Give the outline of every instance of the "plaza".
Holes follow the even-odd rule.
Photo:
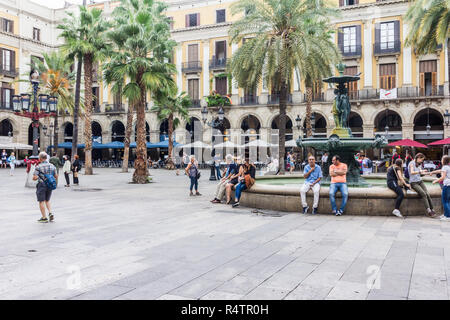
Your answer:
[[[189,197],[187,177],[168,170],[150,170],[154,183],[143,185],[129,184],[132,173],[120,173],[120,169],[96,169],[93,176],[80,175],[80,187],[64,188],[61,179],[52,199],[56,223],[38,224],[39,213],[34,189],[25,188],[25,169],[17,169],[14,176],[9,177],[9,170],[1,169],[0,174],[1,207],[3,214],[0,237],[3,244],[0,250],[0,299],[221,299],[290,299],[449,299],[450,245],[450,223],[424,217],[409,217],[402,219],[394,217],[334,216],[322,211],[318,216],[249,209],[244,207],[234,209],[223,204],[215,205],[210,203],[216,183],[207,180],[208,172],[204,171],[200,180],[201,197]]]

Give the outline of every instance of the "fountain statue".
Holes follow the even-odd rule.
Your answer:
[[[375,138],[354,138],[349,125],[349,119],[351,106],[348,95],[348,91],[349,83],[360,80],[359,75],[352,76],[348,75],[344,75],[345,65],[341,63],[336,66],[340,76],[334,76],[322,80],[330,84],[336,84],[335,92],[335,98],[333,102],[332,110],[335,126],[329,138],[316,138],[312,137],[304,139],[300,137],[297,141],[298,147],[308,148],[310,147],[316,150],[324,151],[329,153],[328,163],[322,169],[325,177],[324,182],[329,183],[331,179],[328,172],[331,162],[332,156],[337,155],[341,156],[341,161],[348,165],[347,182],[349,186],[359,187],[362,186],[368,186],[368,184],[360,175],[359,164],[355,159],[354,155],[361,150],[384,147],[387,143],[385,136],[376,135]]]

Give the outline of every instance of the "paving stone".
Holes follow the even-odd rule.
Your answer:
[[[314,285],[303,283],[285,297],[285,300],[324,300],[332,289],[333,287],[329,286],[329,287],[317,285]]]
[[[228,281],[222,285],[217,288],[217,290],[222,291],[238,294],[245,295],[258,286],[264,281],[260,278],[255,278],[247,276],[236,276],[236,277]]]
[[[110,300],[122,295],[133,290],[134,288],[118,286],[116,285],[107,285],[93,290],[74,297],[70,300]]]
[[[270,287],[267,287],[263,285],[260,285],[253,290],[242,298],[244,300],[280,300],[284,298],[289,292],[288,290],[278,289]]]
[[[357,283],[344,281],[339,281],[333,288],[325,299],[330,300],[364,300],[367,296],[370,289],[364,284]]]
[[[200,298],[200,300],[239,300],[243,298],[244,296],[240,294],[235,294],[233,293],[216,290],[213,290],[208,293]]]

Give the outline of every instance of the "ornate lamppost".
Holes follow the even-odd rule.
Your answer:
[[[56,106],[58,102],[58,97],[49,97],[49,95],[41,94],[38,97],[40,73],[36,70],[32,70],[30,73],[30,80],[33,90],[33,94],[24,93],[20,95],[13,95],[13,109],[16,115],[29,118],[32,120],[33,134],[33,151],[32,158],[37,158],[39,150],[38,148],[40,119],[52,116],[56,116]]]
[[[219,110],[217,114],[219,116],[216,118],[213,117],[212,121],[208,122],[208,116],[209,112],[207,107],[205,106],[204,106],[201,112],[202,116],[202,119],[204,124],[209,126],[213,129],[218,129],[218,130],[223,127],[224,121],[224,111],[222,106],[219,107]],[[217,179],[215,169],[214,160],[212,160],[211,167],[211,171],[209,180],[212,181],[216,181]],[[212,156],[213,158],[213,153],[215,153],[215,149],[212,149],[211,157]]]

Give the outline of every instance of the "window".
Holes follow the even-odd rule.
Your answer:
[[[390,90],[396,87],[396,64],[394,63],[392,64],[380,64],[380,88],[383,89]]]
[[[4,108],[9,109],[12,107],[12,97],[14,93],[12,89],[8,88],[1,88],[1,99],[2,105]]]
[[[198,13],[193,13],[195,14],[190,14],[186,15],[186,27],[192,27],[199,26],[200,24],[200,14]]]
[[[227,93],[227,81],[228,81],[227,77],[215,77],[215,90],[218,94],[222,95],[226,95]]]
[[[13,33],[13,21],[11,20],[6,19],[2,18],[1,20],[2,24],[2,31],[4,32]]]
[[[6,71],[12,71],[13,67],[12,66],[12,51],[4,49],[2,51],[2,69]]]
[[[220,9],[222,10],[216,10],[216,23],[222,23],[226,21],[226,13],[225,9]]]
[[[192,45],[188,45],[188,62],[196,62],[199,60],[199,56],[198,51],[199,53],[199,48],[198,44],[190,44]]]
[[[356,27],[354,26],[352,27],[347,27],[343,28],[343,52],[345,53],[356,52],[357,39],[356,38]]]
[[[173,30],[174,24],[174,18],[172,17],[168,17],[169,20],[170,30]]]
[[[392,49],[394,48],[395,32],[394,22],[389,22],[387,23],[381,23],[380,26],[380,48],[381,50]]]
[[[355,81],[347,83],[348,95],[350,99],[356,99],[357,95],[358,87],[358,81]],[[346,67],[344,73],[346,75],[351,75],[353,76],[357,74],[358,73],[357,68],[356,66],[352,67]]]
[[[339,0],[339,5],[340,7],[347,6],[357,5],[359,2],[359,0]]]
[[[36,28],[33,28],[33,40],[37,41],[41,41],[40,33],[40,29]]]
[[[199,100],[199,79],[189,79],[188,82],[188,93],[192,100],[194,101]]]

